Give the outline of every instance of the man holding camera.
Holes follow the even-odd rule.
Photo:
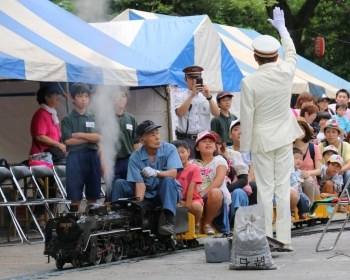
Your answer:
[[[188,143],[191,150],[190,158],[194,158],[194,150],[195,140],[199,132],[210,130],[210,112],[215,116],[220,116],[220,111],[215,101],[212,97],[206,85],[203,84],[202,75],[203,68],[199,66],[189,66],[183,69],[185,75],[185,81],[187,84],[188,90],[180,93],[175,96],[175,112],[178,117],[178,125],[176,132],[177,139],[181,139]]]

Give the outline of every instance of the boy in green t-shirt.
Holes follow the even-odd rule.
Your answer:
[[[100,199],[101,185],[101,167],[98,143],[102,138],[96,131],[94,115],[87,110],[90,98],[90,90],[87,84],[83,83],[74,83],[71,88],[70,93],[75,106],[71,113],[65,116],[62,120],[61,126],[62,134],[62,139],[67,148],[68,155],[66,165],[66,183],[67,199],[71,200],[73,205],[80,205],[84,186],[85,184],[85,190],[86,198],[88,203],[93,203]]]

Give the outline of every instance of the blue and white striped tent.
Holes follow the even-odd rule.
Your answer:
[[[139,52],[143,55],[158,63],[163,68],[169,69],[169,76],[168,83],[174,85],[181,87],[187,87],[184,80],[184,76],[182,69],[191,65],[199,65],[204,68],[203,79],[211,91],[221,91],[223,90],[235,92],[240,90],[240,82],[243,76],[234,59],[229,52],[208,16],[203,16],[181,17],[166,17],[161,20],[148,20],[116,21],[104,23],[96,23],[91,25],[95,27],[133,50]]]
[[[0,79],[14,79],[40,81],[73,82],[80,81],[95,84],[115,84],[127,86],[149,86],[166,84],[168,80],[168,70],[157,63],[104,34],[78,18],[62,9],[48,0],[0,0],[0,37],[2,38],[0,46]]]
[[[293,93],[300,93],[305,91],[310,92],[315,95],[319,95],[326,93],[329,97],[334,98],[337,90],[341,88],[350,89],[350,83],[317,65],[298,55],[297,69],[295,75],[293,86]],[[258,66],[254,59],[251,44],[252,40],[260,34],[257,31],[216,24],[213,24],[220,37],[236,62],[243,75],[247,75],[255,71],[258,67]],[[143,19],[159,19],[163,20],[172,16],[169,16],[157,14],[128,9],[116,17],[113,21],[129,21]],[[282,57],[282,48],[279,52],[280,57]],[[180,17],[176,17],[175,18],[180,19]]]
[[[331,98],[335,98],[336,91],[341,88],[350,89],[350,83],[306,59],[299,55],[298,54],[297,68],[295,73],[292,92],[295,93],[308,92],[319,96],[324,93]],[[247,75],[255,71],[259,67],[253,57],[252,39],[253,40],[261,34],[253,30],[239,28],[216,24],[214,24],[217,31],[237,63],[243,74]],[[282,48],[279,49],[279,60],[278,62],[282,60],[283,56]]]

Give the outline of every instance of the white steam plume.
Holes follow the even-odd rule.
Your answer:
[[[110,11],[109,6],[109,0],[76,0],[74,3],[74,14],[78,17],[85,21],[90,23],[93,22],[103,22],[108,21],[108,16]]]
[[[106,185],[106,193],[111,193],[112,184],[113,184],[114,171],[115,157],[116,159],[119,130],[119,125],[117,121],[115,110],[115,105],[117,98],[121,95],[119,86],[105,86],[101,85],[96,87],[96,91],[91,95],[90,110],[95,114],[96,120],[96,125],[99,130],[102,137],[100,144],[103,159],[108,171],[104,176],[105,181]]]

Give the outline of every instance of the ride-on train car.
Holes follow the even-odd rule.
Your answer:
[[[206,235],[202,234],[196,235],[194,217],[186,207],[178,207],[176,217],[176,237],[159,235],[157,231],[160,225],[164,224],[161,207],[155,208],[144,207],[134,199],[122,199],[108,206],[101,204],[89,204],[84,213],[79,213],[77,207],[71,206],[71,212],[61,212],[57,218],[48,220],[45,230],[45,247],[44,254],[55,259],[57,268],[61,270],[66,263],[71,263],[76,269],[85,263],[98,265],[101,261],[109,263],[113,260],[119,260],[123,257],[131,257],[161,253],[169,250],[174,250],[182,248],[196,247],[199,243],[197,239]],[[315,212],[315,217],[304,220],[297,220],[293,223],[298,227],[305,223],[309,226],[315,225],[317,220],[326,223],[328,216],[326,206],[318,206]]]
[[[92,204],[88,205],[84,213],[78,213],[78,209],[71,205],[71,212],[63,212],[59,214],[57,218],[48,220],[45,230],[45,247],[44,254],[55,259],[57,268],[62,269],[65,263],[70,263],[75,267],[79,267],[85,263],[99,264],[101,261],[108,262],[115,260],[119,260],[124,256],[130,257],[164,252],[170,248],[176,250],[176,239],[171,236],[162,236],[157,233],[158,227],[162,224],[161,208],[152,209],[140,206],[140,204],[134,201],[125,199],[126,200],[119,200],[108,206],[101,204]],[[182,207],[177,210],[176,221],[176,234],[180,234],[188,232],[188,208]]]

